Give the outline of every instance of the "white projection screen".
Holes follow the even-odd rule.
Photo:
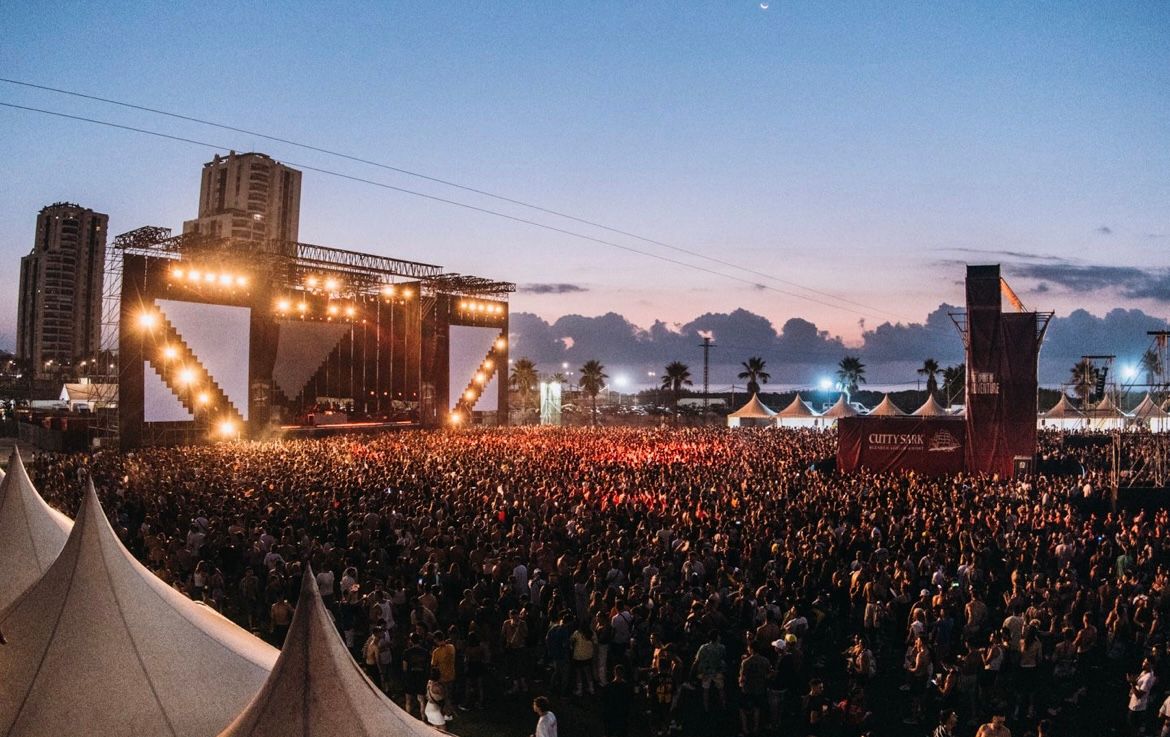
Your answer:
[[[448,410],[454,409],[462,394],[467,388],[500,335],[500,329],[493,327],[478,327],[451,325],[449,335],[449,389]],[[497,367],[497,369],[472,408],[473,411],[499,411],[499,391],[498,376],[505,367]]]
[[[184,343],[246,422],[248,418],[250,333],[250,308],[161,299],[156,299],[155,304],[164,319]],[[183,388],[169,386],[151,364],[152,357],[147,357],[144,368],[144,422],[174,422],[194,419],[179,399]]]

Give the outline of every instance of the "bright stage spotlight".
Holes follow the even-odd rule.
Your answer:
[[[339,283],[335,278],[329,278],[325,280],[324,284],[326,291],[333,292],[337,291],[339,287]]]
[[[197,281],[202,278],[202,274],[198,269],[193,269],[188,272],[187,276],[189,280],[193,281]]]
[[[502,350],[506,347],[507,343],[505,339],[501,337],[496,340],[495,345],[496,350]]]
[[[196,381],[196,372],[192,369],[188,367],[183,367],[178,373],[177,377],[179,382],[183,385],[188,386]]]
[[[200,405],[206,405],[210,403],[210,395],[205,392],[201,392],[197,398]]]
[[[218,280],[221,286],[229,286],[233,283],[233,278],[231,274],[225,273],[219,274]]]
[[[615,377],[614,382],[617,387],[622,388],[628,386],[629,380],[627,376],[619,374]]]
[[[235,434],[237,430],[236,423],[230,420],[223,420],[217,425],[217,429],[220,436],[225,437],[230,437]]]
[[[819,381],[819,388],[823,391],[830,391],[833,387],[833,382],[828,378],[821,378]]]
[[[1125,380],[1133,380],[1137,378],[1139,372],[1136,366],[1132,365],[1127,365],[1122,368],[1122,375]]]
[[[488,359],[483,362],[483,368],[489,370],[493,368],[493,362],[489,359]]]
[[[172,269],[171,274],[173,278],[178,279],[182,279],[185,274],[184,270],[176,267]]]
[[[276,306],[278,312],[287,312],[291,307],[291,302],[286,299],[281,299],[277,301]]]
[[[388,297],[395,297],[395,287],[390,285],[387,286],[383,287],[382,292],[383,296]]]
[[[169,345],[163,348],[163,355],[164,359],[168,360],[172,360],[176,358],[178,354],[177,349],[173,346]]]
[[[241,275],[236,277],[235,282],[236,286],[242,287],[246,286],[248,282],[247,277]]]
[[[308,311],[308,303],[301,301],[297,306],[298,311],[303,314]]]
[[[345,316],[349,318],[353,318],[357,312],[353,306],[347,306],[345,309]]]
[[[317,287],[319,283],[317,277],[311,276],[306,279],[306,286],[312,289]]]
[[[328,314],[332,316],[338,314],[339,310],[338,306],[334,304],[330,304],[327,309]]]
[[[475,376],[475,382],[482,385],[486,382],[486,375],[482,372],[478,372]]]
[[[476,394],[473,390],[469,389],[464,393],[464,399],[468,401],[472,401],[476,399]]]
[[[449,418],[449,422],[453,425],[457,425],[461,424],[462,420],[462,416],[460,413],[456,413],[452,412]]]
[[[211,272],[207,272],[204,276],[204,281],[207,283],[214,283],[216,279],[216,275]]]
[[[155,312],[148,310],[143,310],[138,317],[138,323],[141,328],[148,330],[152,329],[158,324],[158,317]]]

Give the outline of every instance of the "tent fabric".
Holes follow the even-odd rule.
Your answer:
[[[1060,400],[1052,408],[1047,411],[1042,413],[1042,417],[1049,419],[1083,419],[1086,415],[1078,409],[1072,404],[1067,395],[1062,394]]]
[[[1141,402],[1131,411],[1131,416],[1141,419],[1163,419],[1170,418],[1170,413],[1160,407],[1152,400],[1151,396],[1147,393]]]
[[[1107,395],[1087,413],[1089,416],[1098,417],[1127,417],[1129,416],[1120,409],[1113,400],[1112,396]]]
[[[103,513],[91,481],[72,530],[60,554],[41,579],[0,615],[0,627],[9,643],[0,648],[0,669],[5,685],[0,691],[0,734],[10,737],[55,737],[80,733],[105,737],[213,737],[238,714],[267,679],[278,652],[210,609],[191,601],[157,578],[126,551]]]
[[[917,409],[911,413],[913,416],[928,417],[934,417],[949,416],[949,414],[943,406],[937,402],[933,394],[928,394],[926,401]]]
[[[797,394],[789,405],[775,415],[781,418],[819,418],[819,415]]]
[[[34,584],[49,568],[63,548],[73,524],[67,516],[51,508],[37,492],[27,474],[19,451],[14,448],[9,461],[8,472],[0,482],[0,559],[3,563],[0,569],[0,612],[8,608],[26,589]]]
[[[766,419],[774,417],[777,413],[769,408],[761,402],[757,394],[753,394],[750,400],[742,407],[734,412],[730,413],[728,417],[744,419]]]
[[[349,654],[321,600],[311,569],[306,568],[295,613],[281,653],[269,678],[245,709],[218,737],[308,737],[342,735],[349,737],[439,737],[440,732],[409,715],[380,691],[369,679]]]
[[[878,405],[870,411],[868,416],[904,416],[907,414],[894,404],[887,393]]]
[[[822,418],[837,419],[844,417],[851,417],[858,416],[860,413],[846,401],[844,394],[841,394],[836,403],[822,414]]]

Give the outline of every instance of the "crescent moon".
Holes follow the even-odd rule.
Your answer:
[[[769,7],[769,3],[767,2],[760,2],[759,7],[763,10],[767,10]]]

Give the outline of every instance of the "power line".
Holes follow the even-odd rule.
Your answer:
[[[892,312],[810,287],[763,272],[679,246],[540,205],[414,171],[334,150],[196,117],[76,91],[5,78],[0,78],[0,82],[104,103],[252,136],[340,158],[428,181],[512,204],[601,229],[681,253],[838,301],[901,319],[906,319]]]
[[[658,254],[518,216],[369,179],[309,165],[286,161],[289,166],[377,187],[489,215],[629,252],[739,282],[787,296],[819,304],[865,317],[870,315],[851,308],[795,293]],[[33,112],[132,132],[223,151],[232,150],[228,147],[185,137],[92,118],[4,102],[0,102],[0,106],[29,112]]]

